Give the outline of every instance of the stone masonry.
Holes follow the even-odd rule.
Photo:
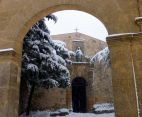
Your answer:
[[[104,64],[97,63],[96,62],[94,66],[89,64],[91,63],[83,61],[82,63],[78,63],[73,60],[73,63],[69,68],[71,75],[71,83],[74,78],[78,77],[82,77],[86,80],[87,84],[86,90],[87,94],[87,110],[90,111],[92,110],[94,104],[101,103],[112,103],[113,101],[112,89],[112,85],[111,79],[112,81],[111,73],[111,69],[109,68],[104,71]],[[36,90],[36,92],[33,98],[33,110],[41,110],[50,109],[67,108],[71,109],[72,107],[72,86],[67,89],[61,89],[57,88],[51,89],[42,89]],[[77,47],[81,47],[81,51],[83,48],[83,53],[87,56],[91,57],[93,56],[99,51],[105,48],[107,45],[105,42],[86,35],[79,33],[69,33],[67,34],[63,34],[52,36],[53,41],[54,40],[60,40],[66,43],[66,47],[70,50],[75,51]],[[74,42],[77,42],[75,46]]]
[[[135,18],[142,16],[142,0],[105,0],[107,1],[101,0],[41,0],[27,0],[29,1],[21,0],[0,0],[0,49],[13,48],[14,52],[12,51],[0,51],[0,101],[0,117],[18,117],[19,95],[20,74],[21,68],[21,58],[23,41],[24,37],[32,25],[45,16],[51,13],[62,10],[80,10],[91,14],[95,16],[104,23],[107,29],[109,34],[117,34],[134,32],[131,36],[133,40],[135,37],[135,41],[128,41],[128,38],[126,37],[122,39],[120,35],[117,36],[117,39],[112,38],[107,41],[110,51],[111,60],[112,66],[112,79],[114,79],[113,83],[114,101],[115,107],[116,117],[138,117],[138,113],[136,103],[136,99],[134,95],[135,91],[132,84],[135,84],[133,80],[130,80],[135,77],[132,74],[132,68],[130,58],[128,54],[132,52],[134,56],[134,65],[135,75],[137,82],[141,81],[141,69],[139,65],[140,60],[136,58],[141,58],[141,46],[138,45],[139,40],[142,40],[142,36],[137,32],[141,32],[141,26],[135,23]],[[141,104],[141,84],[137,83],[138,87],[139,104]],[[129,46],[124,46],[126,41],[128,45],[134,44],[130,48],[134,51],[130,51]],[[139,105],[140,113],[141,111],[141,105]],[[141,20],[140,17],[136,20]],[[126,49],[127,51],[123,53]],[[127,78],[127,80],[124,79]]]

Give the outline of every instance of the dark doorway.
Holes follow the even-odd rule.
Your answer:
[[[72,98],[73,112],[80,112],[85,113],[86,111],[86,82],[83,78],[79,77],[75,78],[72,82]]]

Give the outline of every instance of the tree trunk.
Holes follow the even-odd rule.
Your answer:
[[[28,107],[26,107],[29,96],[28,93],[29,92],[27,84],[24,78],[21,77],[20,87],[20,91],[19,102],[19,115],[20,115],[26,111],[24,110]]]
[[[28,100],[27,110],[26,111],[26,115],[30,115],[29,114],[31,107],[32,98],[34,91],[35,87],[35,83],[33,83],[31,87],[30,94]]]

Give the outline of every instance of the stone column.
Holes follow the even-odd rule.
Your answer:
[[[89,69],[89,67],[92,67],[92,66],[88,65],[88,68],[89,70],[88,70],[88,75],[86,76],[88,80],[87,81],[88,83],[86,87],[86,90],[87,91],[86,94],[87,94],[87,112],[91,112],[93,108],[94,103],[96,102],[94,101],[94,83],[93,83],[94,81],[93,81],[93,73],[94,73],[93,68],[91,68]],[[88,76],[88,77],[87,76]]]
[[[15,54],[13,49],[9,49],[5,50],[0,50],[0,117],[18,117],[18,111],[19,95],[19,72],[18,65],[14,62],[13,57],[14,59],[14,54]]]
[[[136,82],[137,86],[138,100],[139,105],[140,117],[142,117],[142,33],[135,33],[133,36],[132,45],[133,59],[135,71]]]
[[[134,81],[134,77],[132,64],[131,49],[130,41],[132,38],[132,34],[121,34],[119,35],[114,35],[107,37],[107,42],[110,50],[110,54],[112,71],[112,81],[113,89],[114,101],[115,113],[115,117],[138,117],[137,105],[136,101],[136,97]]]

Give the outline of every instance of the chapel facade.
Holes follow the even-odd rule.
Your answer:
[[[66,89],[55,88],[51,89],[44,89],[40,88],[36,90],[33,98],[33,109],[38,110],[52,109],[65,108],[71,109],[75,112],[88,112],[92,110],[94,104],[103,103],[112,103],[113,101],[112,91],[111,78],[111,71],[109,67],[107,70],[103,71],[103,67],[105,67],[98,63],[94,64],[90,64],[90,58],[91,58],[98,52],[102,50],[107,46],[106,42],[99,40],[84,34],[77,32],[73,33],[69,33],[65,34],[53,35],[52,38],[54,40],[58,40],[62,41],[66,43],[66,48],[67,48],[75,53],[78,49],[82,52],[82,57],[78,61],[75,56],[71,57],[72,61],[72,65],[68,66],[70,72],[71,78],[71,86]]]

